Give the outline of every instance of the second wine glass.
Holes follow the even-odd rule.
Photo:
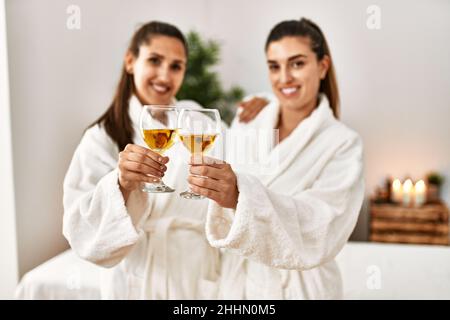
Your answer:
[[[178,134],[180,139],[183,144],[195,159],[202,159],[204,153],[210,150],[214,144],[221,131],[221,122],[220,115],[217,109],[182,109],[179,114],[178,119]],[[186,199],[202,199],[205,197],[188,190],[180,193],[180,196]]]

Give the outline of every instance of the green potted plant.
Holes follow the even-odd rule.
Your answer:
[[[197,32],[192,31],[187,34],[187,39],[189,50],[189,57],[184,82],[177,95],[178,99],[194,100],[206,108],[211,107],[219,109],[223,121],[230,124],[235,114],[235,104],[243,99],[245,92],[240,86],[233,86],[228,90],[224,90],[218,74],[211,69],[219,62],[220,46],[217,41],[209,40],[203,40]]]
[[[429,172],[426,177],[428,186],[428,190],[427,194],[428,202],[434,203],[440,201],[440,189],[444,181],[444,177],[438,173],[436,172]]]

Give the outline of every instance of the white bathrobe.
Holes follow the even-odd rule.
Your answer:
[[[179,193],[187,189],[188,162],[189,154],[180,143],[174,145],[166,154],[170,159],[166,173],[163,179],[166,184],[175,188],[176,192],[169,194],[148,194],[138,190],[132,192],[126,204],[119,189],[117,168],[119,149],[102,128],[96,125],[86,131],[74,155],[64,182],[64,208],[63,233],[76,253],[81,257],[96,264],[106,267],[102,277],[102,297],[116,299],[211,299],[216,297],[220,265],[220,251],[207,243],[204,229],[208,200],[186,200],[179,197]],[[145,147],[139,130],[139,118],[142,107],[136,97],[131,97],[129,113],[134,127],[134,143]],[[193,107],[192,103],[179,101],[176,105]]]
[[[309,117],[302,121],[292,133],[266,155],[276,164],[273,171],[267,173],[249,174],[232,164],[237,173],[239,196],[236,210],[224,209],[211,200],[207,214],[206,231],[208,240],[213,247],[220,248],[224,251],[222,266],[219,297],[226,299],[338,299],[342,297],[342,286],[339,270],[334,259],[346,242],[355,226],[364,196],[362,145],[360,137],[334,117],[325,96],[321,96],[321,102]],[[274,97],[271,102],[253,121],[246,125],[235,122],[232,128],[236,129],[275,128],[279,114],[279,105]]]

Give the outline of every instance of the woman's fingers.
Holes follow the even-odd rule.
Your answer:
[[[127,144],[124,150],[126,152],[131,152],[146,155],[155,161],[161,164],[166,164],[169,160],[169,158],[161,155],[151,150],[138,145],[132,144]]]
[[[222,161],[208,157],[204,157],[201,159],[204,164],[200,165],[192,165],[190,169],[191,175],[187,178],[192,191],[215,201],[221,206],[227,208],[236,208],[238,196],[237,178],[230,165]]]
[[[165,164],[170,159],[167,157],[163,157],[154,152],[150,150],[137,145],[128,144],[125,148],[119,155],[119,168],[125,168],[123,169],[146,174],[150,174],[156,176],[163,176],[167,168]]]
[[[220,184],[219,180],[214,179],[205,177],[199,177],[190,175],[188,178],[188,183],[192,185],[207,189],[208,189],[219,192],[223,189]]]
[[[248,107],[247,108],[244,114],[241,114],[240,117],[241,122],[248,122],[255,118],[259,113],[265,106],[265,104],[261,104],[257,103],[259,104],[254,104]]]
[[[124,171],[129,171],[139,173],[145,175],[151,175],[157,177],[163,177],[164,173],[142,163],[135,162],[129,161],[124,161],[124,162],[120,164],[120,169]]]
[[[226,179],[226,173],[222,170],[219,168],[211,166],[203,165],[204,166],[198,165],[200,166],[190,166],[189,170],[190,174],[202,176],[211,178],[219,180],[224,179]]]
[[[244,121],[241,122],[248,122],[254,119],[261,111],[265,106],[266,105],[256,105],[250,110],[249,110]]]
[[[225,208],[231,208],[235,209],[237,204],[238,195],[238,191],[236,185],[228,183],[223,183],[223,181],[217,180],[210,178],[205,178],[199,177],[189,176],[188,180],[190,189],[193,192],[199,194],[208,198],[215,201],[219,205]]]
[[[126,190],[131,191],[138,187],[140,182],[157,182],[160,178],[164,176],[164,172],[168,168],[164,165],[169,161],[169,157],[164,157],[150,150],[140,146],[132,144],[128,144],[123,151],[119,153],[118,169],[119,169],[119,185]]]
[[[199,160],[192,156],[190,164],[191,164],[190,169],[189,168],[191,174],[210,178],[218,180],[229,181],[233,173],[230,165],[225,162],[221,160],[210,157],[203,157]]]
[[[146,175],[141,173],[129,171],[125,171],[121,176],[122,180],[127,182],[130,183],[142,182],[146,182],[150,183],[159,181],[157,178],[149,176]]]
[[[190,159],[190,160],[189,164],[195,166],[199,165],[200,166],[206,165],[217,168],[222,168],[226,163],[225,161],[218,159],[210,157],[199,155],[192,155]]]
[[[255,98],[251,98],[253,99],[243,102],[240,103],[240,106],[242,109],[241,113],[239,115],[239,119],[241,120],[247,118],[248,114],[252,108],[252,107],[255,103]]]
[[[259,113],[269,102],[265,99],[257,97],[255,97],[248,101],[241,103],[240,105],[243,109],[243,110],[239,115],[239,121],[244,122],[248,122],[256,117]]]
[[[166,165],[162,164],[161,163],[156,161],[144,154],[138,153],[129,153],[127,156],[127,160],[130,161],[143,164],[149,167],[161,172],[165,172],[167,169]]]
[[[191,191],[197,194],[201,195],[217,202],[219,202],[222,194],[214,190],[200,187],[195,185],[190,184],[189,187]]]

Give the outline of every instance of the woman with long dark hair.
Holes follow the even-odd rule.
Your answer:
[[[235,122],[233,128],[242,131],[241,138],[250,130],[275,129],[279,134],[274,148],[264,155],[272,170],[268,171],[255,165],[252,171],[238,164],[219,163],[211,159],[200,165],[192,165],[188,180],[193,191],[211,199],[206,222],[207,238],[211,245],[224,250],[221,277],[221,297],[237,299],[325,299],[342,297],[342,287],[339,271],[334,259],[348,239],[356,223],[364,194],[362,144],[359,135],[339,121],[339,96],[332,58],[325,36],[319,27],[311,21],[304,19],[280,22],[270,32],[265,47],[269,75],[274,95],[270,104],[252,121],[247,124]],[[246,159],[253,159],[255,154],[261,155],[261,150],[252,146]]]
[[[162,156],[146,148],[140,132],[139,119],[143,104],[169,105],[175,102],[175,96],[182,83],[186,68],[188,50],[184,36],[175,26],[160,22],[149,22],[136,31],[126,52],[119,84],[110,107],[85,133],[74,155],[64,181],[64,208],[63,233],[76,253],[84,259],[105,267],[102,279],[102,297],[120,299],[178,299],[215,298],[219,268],[219,250],[211,247],[206,240],[203,226],[208,202],[184,200],[176,194],[150,194],[141,191],[140,186],[143,182],[152,182],[155,177],[164,177],[164,181],[180,190],[187,189],[187,159],[182,160],[181,146],[175,145]],[[191,102],[177,101],[176,106],[201,107]]]

